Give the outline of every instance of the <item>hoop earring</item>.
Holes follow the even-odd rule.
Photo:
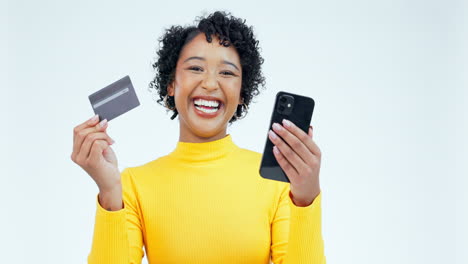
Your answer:
[[[168,97],[169,97],[169,100],[173,100],[173,97],[175,96],[167,96],[169,95],[167,94],[166,94],[163,99],[163,100],[165,107],[171,110],[175,110],[175,107],[171,107],[168,103]]]
[[[242,105],[243,105],[246,111],[246,114],[248,112],[249,108],[247,104],[243,103]]]
[[[237,109],[236,114],[237,119],[241,119],[245,117],[247,114],[249,109],[247,104],[243,103],[244,104],[239,104]],[[242,106],[245,110],[245,114],[243,115],[241,114],[242,110]]]

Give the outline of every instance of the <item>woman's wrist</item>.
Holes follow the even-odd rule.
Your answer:
[[[98,197],[99,204],[105,209],[109,211],[116,211],[120,210],[124,207],[122,195],[122,189],[121,185],[119,185],[109,190],[100,190]]]

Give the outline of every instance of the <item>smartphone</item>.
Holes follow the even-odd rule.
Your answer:
[[[309,97],[281,91],[277,93],[270,121],[269,129],[272,129],[272,124],[276,122],[282,125],[282,120],[286,119],[292,122],[307,134],[311,120],[315,104],[315,101]],[[273,152],[273,147],[274,145],[269,138],[267,133],[267,138],[259,170],[261,177],[268,179],[285,182],[290,182],[287,176],[278,163]]]

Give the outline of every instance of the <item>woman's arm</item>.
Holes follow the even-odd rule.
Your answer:
[[[307,134],[290,121],[283,119],[282,124],[273,123],[273,130],[269,130],[269,138],[275,145],[273,149],[276,159],[290,181],[281,193],[281,197],[276,216],[272,224],[273,232],[273,242],[272,247],[274,264],[290,264],[294,263],[313,264],[325,264],[324,245],[321,230],[321,195],[319,177],[322,152],[313,140],[313,129],[311,125]]]
[[[117,211],[123,209],[124,207],[122,195],[122,187],[120,183],[112,189],[110,190],[100,190],[99,194],[98,195],[98,202],[101,206],[102,207],[109,211]]]
[[[326,258],[324,252],[324,242],[322,237],[321,218],[321,193],[317,196],[311,204],[305,207],[296,206],[293,202],[290,196],[290,189],[288,183],[282,190],[280,199],[273,222],[271,223],[272,233],[271,257],[274,264],[326,264]]]
[[[134,186],[132,182],[132,176],[129,168],[125,168],[121,174],[121,178],[123,194],[120,192],[120,196],[123,201],[119,201],[119,197],[118,188],[112,192],[104,193],[103,197],[103,206],[99,202],[99,194],[96,198],[96,212],[94,232],[91,250],[88,256],[88,264],[140,264],[144,254],[142,247],[143,245],[142,227],[140,217],[138,203],[136,199]],[[119,202],[122,207],[119,211],[118,207]],[[107,208],[112,210],[104,209]]]

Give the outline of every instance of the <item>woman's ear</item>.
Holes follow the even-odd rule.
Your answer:
[[[167,92],[168,96],[174,96],[174,83],[172,82],[168,85]]]

